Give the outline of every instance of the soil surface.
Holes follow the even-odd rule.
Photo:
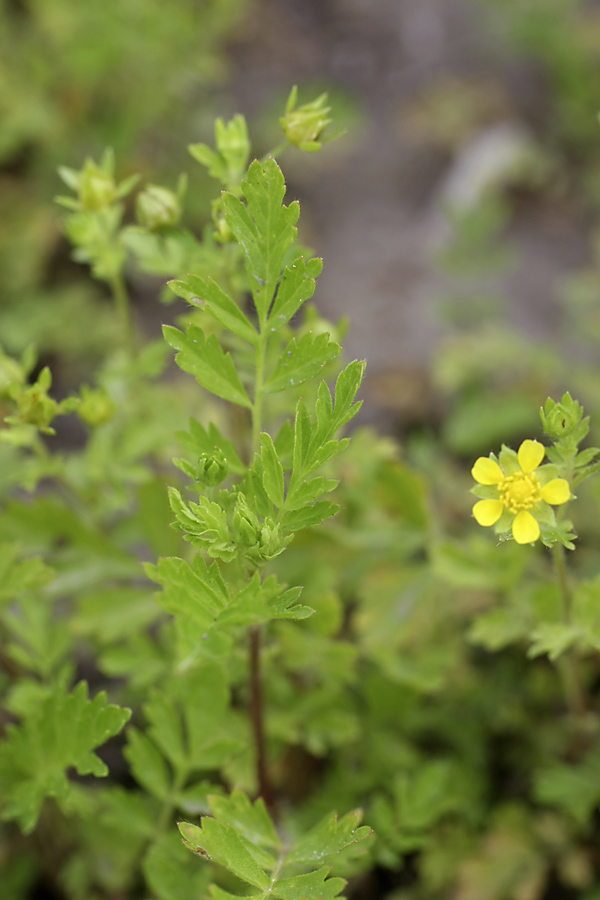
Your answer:
[[[472,147],[484,134],[499,147],[506,132],[518,141],[533,135],[544,86],[539,68],[508,45],[485,17],[485,4],[466,0],[259,0],[232,50],[233,94],[238,108],[251,119],[271,103],[278,105],[294,83],[341,90],[354,102],[359,113],[345,137],[311,157],[289,154],[282,159],[291,194],[302,200],[302,235],[325,260],[316,298],[324,315],[333,319],[349,315],[352,327],[344,345],[348,356],[368,359],[367,397],[379,410],[377,418],[408,419],[428,400],[431,359],[449,327],[439,315],[439,302],[452,286],[436,267],[433,259],[447,228],[442,208],[453,183],[463,178],[462,193],[468,195],[470,175],[477,179],[477,151]],[[565,274],[584,264],[588,250],[581,215],[575,205],[534,194],[513,208],[507,235],[518,250],[518,265],[498,286],[503,297],[502,317],[534,339],[556,332],[561,326],[556,291]],[[452,101],[452,84],[475,87],[475,96],[485,102],[465,141],[455,143],[428,138],[413,127],[419,100],[435,85],[445,86]]]

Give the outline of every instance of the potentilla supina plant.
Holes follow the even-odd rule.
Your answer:
[[[480,499],[473,508],[473,516],[479,524],[485,527],[496,526],[496,531],[503,534],[511,532],[515,541],[520,544],[534,543],[541,535],[540,526],[552,528],[555,524],[554,512],[550,507],[566,503],[572,496],[568,480],[556,476],[557,468],[553,464],[540,467],[545,455],[545,448],[539,441],[525,439],[517,452],[503,445],[498,458],[491,454],[489,458],[479,457],[472,469],[473,477],[478,484],[473,491]]]

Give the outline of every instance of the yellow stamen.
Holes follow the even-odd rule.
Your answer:
[[[505,477],[498,487],[499,493],[499,498],[505,507],[515,514],[522,510],[528,510],[541,499],[540,492],[540,485],[533,474],[518,473]]]

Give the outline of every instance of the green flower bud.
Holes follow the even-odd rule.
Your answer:
[[[136,197],[136,212],[139,224],[151,230],[160,230],[177,226],[181,217],[181,207],[180,198],[172,191],[166,188],[150,184]]]
[[[40,374],[37,382],[25,390],[16,397],[18,412],[18,417],[10,420],[32,425],[45,433],[53,433],[49,427],[51,422],[59,412],[59,404],[46,394],[51,385],[51,377],[49,369],[45,368]]]
[[[84,385],[81,389],[81,401],[77,409],[77,413],[81,420],[91,427],[97,427],[107,422],[113,417],[115,409],[111,399],[105,390],[101,389],[94,390]]]
[[[324,93],[315,100],[295,109],[298,88],[294,87],[288,99],[284,117],[280,118],[280,122],[287,140],[292,144],[302,150],[312,152],[319,150],[322,144],[324,130],[333,120],[327,116],[331,108],[326,105],[328,95]]]
[[[540,412],[543,427],[546,434],[555,439],[559,439],[573,435],[582,421],[583,409],[580,404],[572,399],[569,393],[565,393],[559,403],[549,398]]]
[[[260,536],[260,529],[258,519],[249,507],[245,498],[242,494],[239,494],[232,520],[232,526],[235,543],[244,548],[253,548],[258,544]]]
[[[78,186],[79,200],[83,210],[98,210],[108,208],[117,198],[117,188],[112,175],[99,166],[91,159],[87,159],[78,177]]]
[[[219,448],[215,448],[213,455],[203,454],[199,457],[196,473],[196,479],[210,488],[218,485],[227,477],[229,470],[229,465],[223,453]]]

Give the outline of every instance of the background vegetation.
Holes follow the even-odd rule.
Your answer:
[[[302,10],[270,0],[90,3],[1,1],[0,6],[0,320],[1,456],[0,637],[2,712],[0,867],[7,897],[182,899],[248,895],[239,861],[227,874],[186,852],[174,824],[211,813],[218,824],[231,819],[268,854],[278,845],[262,815],[230,790],[264,795],[247,708],[252,705],[244,632],[248,624],[262,627],[268,808],[289,845],[312,833],[332,878],[298,885],[291,897],[335,897],[348,877],[347,896],[409,900],[596,900],[600,895],[597,806],[600,801],[598,679],[598,487],[583,480],[570,513],[578,536],[566,584],[545,549],[497,541],[472,520],[469,470],[476,457],[542,434],[538,411],[548,397],[577,396],[590,417],[591,443],[599,443],[598,291],[600,11],[595,3],[572,0],[449,3],[304,4]],[[299,146],[319,139],[329,114],[348,135],[310,156],[290,147],[278,154],[291,199],[302,198],[301,240],[326,259],[315,300],[281,337],[329,334],[334,343],[347,333],[346,355],[367,357],[366,403],[348,449],[324,470],[342,512],[327,525],[306,519],[285,551],[269,560],[270,531],[251,563],[286,585],[303,585],[302,605],[317,613],[297,623],[275,613],[275,594],[229,623],[227,654],[216,637],[196,660],[192,627],[169,585],[168,560],[226,559],[170,522],[187,514],[167,503],[167,485],[189,501],[184,474],[217,502],[215,442],[246,449],[225,452],[228,483],[241,479],[255,449],[239,394],[228,407],[169,365],[173,352],[159,334],[161,323],[205,328],[206,313],[176,301],[195,297],[187,273],[215,279],[244,310],[250,277],[218,196],[222,187],[238,198],[248,162],[286,140],[278,120],[295,81],[303,104],[327,88],[333,113],[318,108]],[[291,451],[282,420],[293,416],[300,391],[287,383],[291,400],[274,401],[265,423],[286,473]],[[242,335],[220,317],[207,329],[233,356],[247,386],[253,367]],[[588,440],[567,400],[567,434],[546,429],[546,440]],[[247,113],[252,154],[240,119],[212,134],[215,116]],[[360,832],[362,853],[351,853],[358,807],[376,838]],[[335,383],[334,353],[325,351],[323,374]],[[76,721],[90,741],[62,739]],[[226,862],[237,854],[213,845],[212,859]],[[306,403],[317,403],[317,386],[301,389]],[[53,203],[57,192],[70,198],[62,212]]]

